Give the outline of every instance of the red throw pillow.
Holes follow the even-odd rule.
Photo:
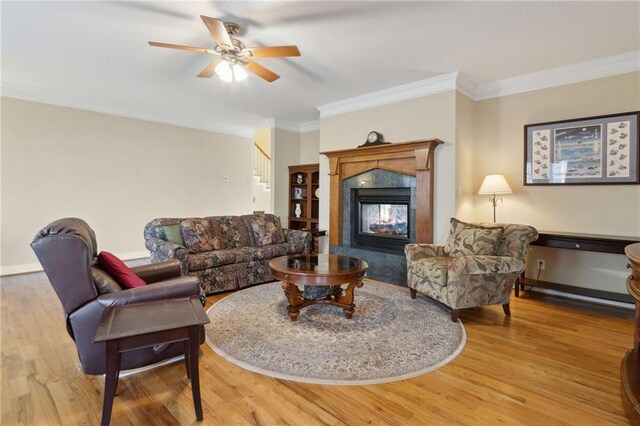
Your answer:
[[[103,251],[98,256],[98,262],[102,268],[118,282],[123,289],[127,289],[139,287],[146,285],[146,282],[138,276],[120,259],[111,253]]]

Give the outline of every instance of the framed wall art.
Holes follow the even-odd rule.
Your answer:
[[[640,111],[624,113],[525,125],[524,130],[525,147],[524,152],[524,185],[577,185],[600,184],[640,184],[640,153],[638,143],[638,136],[640,129]]]

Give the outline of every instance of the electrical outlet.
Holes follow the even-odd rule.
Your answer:
[[[539,259],[537,260],[538,270],[545,270],[545,260],[541,259]]]

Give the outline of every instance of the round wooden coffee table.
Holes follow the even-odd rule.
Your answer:
[[[268,263],[274,277],[282,281],[282,287],[289,302],[288,311],[291,320],[295,321],[304,307],[316,304],[329,304],[343,308],[345,315],[348,319],[352,318],[355,309],[354,298],[354,287],[362,287],[362,280],[368,267],[367,263],[363,260],[351,257],[329,254],[304,254],[275,258]],[[329,287],[325,297],[315,300],[307,299],[297,285]],[[343,284],[347,285],[346,289],[341,289]]]

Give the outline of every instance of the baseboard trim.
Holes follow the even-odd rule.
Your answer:
[[[529,287],[524,291],[529,291],[561,297],[574,300],[633,310],[635,307],[633,298],[627,294],[586,288],[544,281],[540,281],[528,278],[524,278],[522,284]]]
[[[0,277],[30,273],[36,272],[40,272],[43,270],[40,263],[32,263],[28,264],[23,264],[7,266],[0,267]],[[124,261],[139,260],[137,259],[149,258],[149,251],[138,251],[140,252],[136,252],[120,253],[115,255]]]

